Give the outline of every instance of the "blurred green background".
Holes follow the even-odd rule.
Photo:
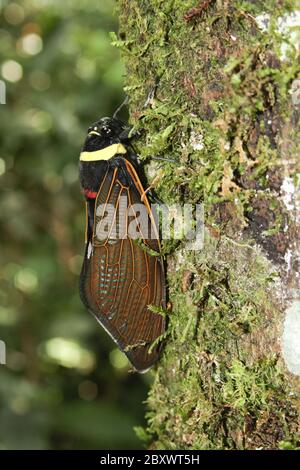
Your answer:
[[[6,104],[0,104],[0,170],[1,188],[0,211],[1,226],[0,303],[0,340],[5,341],[7,349],[7,365],[0,365],[0,449],[133,449],[141,446],[132,427],[143,424],[144,404],[150,377],[128,373],[128,362],[80,302],[78,291],[78,279],[84,248],[85,211],[78,181],[78,157],[87,127],[99,117],[111,114],[123,99],[122,84],[123,71],[118,52],[111,46],[108,32],[117,30],[113,0],[29,0],[16,2],[1,0],[0,5],[0,79],[6,83]]]

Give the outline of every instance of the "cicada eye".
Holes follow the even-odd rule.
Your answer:
[[[97,126],[90,126],[88,130],[88,135],[89,137],[93,136],[97,135],[95,136],[100,136],[99,130]]]
[[[103,131],[106,135],[110,135],[112,132],[113,131],[109,128],[111,127],[105,126],[104,125],[102,129]]]

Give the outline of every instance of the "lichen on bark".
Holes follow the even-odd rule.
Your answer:
[[[164,243],[169,294],[172,305],[164,354],[155,372],[155,379],[148,397],[147,428],[138,432],[147,444],[160,449],[214,449],[295,448],[300,445],[299,422],[299,379],[289,373],[283,361],[280,342],[284,313],[291,300],[299,295],[298,263],[299,253],[299,218],[287,206],[283,192],[284,177],[296,182],[299,171],[299,105],[291,99],[291,87],[299,77],[299,51],[282,32],[284,21],[297,8],[294,0],[242,1],[211,0],[194,15],[192,9],[202,4],[194,0],[118,0],[120,31],[112,43],[121,49],[126,68],[125,90],[130,99],[130,115],[133,126],[146,130],[136,145],[158,196],[165,203],[202,203],[205,211],[205,243],[202,251],[188,251],[185,240]],[[150,162],[152,156],[166,157],[175,161]],[[155,85],[155,94],[146,107],[142,105]]]

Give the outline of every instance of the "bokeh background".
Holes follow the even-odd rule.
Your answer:
[[[0,211],[0,340],[5,341],[7,349],[7,365],[0,365],[0,449],[136,449],[141,446],[133,428],[143,424],[144,404],[151,376],[128,373],[129,368],[127,360],[79,301],[78,280],[84,248],[85,211],[78,181],[78,156],[87,127],[99,117],[111,114],[124,98],[122,87],[123,70],[118,51],[110,45],[109,31],[117,31],[114,0],[41,0],[11,1],[1,0],[0,5],[0,79],[6,84],[6,104],[0,104],[0,174],[1,188]]]

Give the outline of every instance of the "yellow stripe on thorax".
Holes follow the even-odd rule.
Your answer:
[[[80,155],[80,160],[83,161],[93,161],[108,160],[112,158],[117,154],[124,154],[127,152],[125,147],[122,144],[118,143],[117,144],[113,144],[103,149],[90,152],[83,151]]]

